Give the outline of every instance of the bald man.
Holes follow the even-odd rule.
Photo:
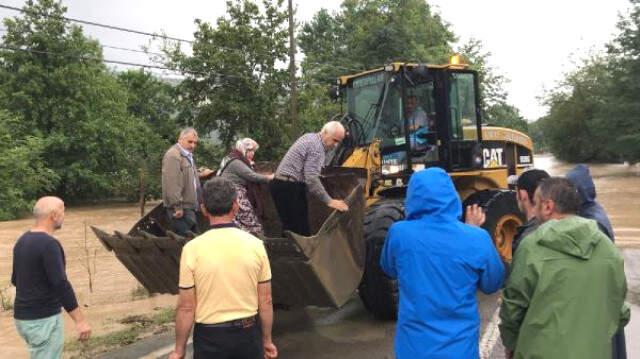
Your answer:
[[[59,241],[51,235],[63,226],[65,209],[63,200],[56,197],[42,197],[36,203],[33,210],[35,225],[18,239],[13,249],[13,262],[12,283],[16,288],[16,296],[14,306],[14,315],[17,331],[27,344],[31,359],[48,358],[61,358],[63,349],[64,337],[61,308],[62,306],[75,322],[79,340],[84,341],[90,337],[91,329],[79,307],[73,289],[66,276],[64,251]]]
[[[307,202],[307,192],[333,209],[344,212],[348,210],[348,206],[343,200],[332,198],[327,192],[320,180],[321,171],[325,161],[325,153],[331,150],[341,143],[345,136],[345,130],[342,124],[336,121],[330,121],[324,125],[320,133],[308,133],[302,136],[291,146],[276,170],[274,179],[270,183],[270,190],[284,230],[289,230],[298,234],[307,236],[311,235],[309,224]]]

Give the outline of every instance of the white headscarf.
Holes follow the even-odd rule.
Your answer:
[[[245,158],[248,151],[256,151],[259,147],[258,143],[254,140],[250,138],[245,138],[238,140],[235,145],[236,150],[238,150]]]

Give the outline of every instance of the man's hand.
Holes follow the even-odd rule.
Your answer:
[[[269,180],[273,180],[275,178],[275,174],[268,174],[270,175],[265,175],[267,176]]]
[[[83,341],[88,340],[91,335],[91,328],[89,324],[85,320],[81,320],[81,321],[76,322],[76,330],[78,334],[78,340]]]
[[[348,210],[349,208],[347,204],[342,200],[340,200],[332,199],[328,204],[329,207],[337,210],[341,212],[349,211]]]
[[[183,209],[176,208],[174,211],[173,217],[176,218],[182,218],[184,213],[183,210]]]
[[[179,352],[175,350],[171,352],[168,358],[169,359],[182,359],[186,356],[185,355],[184,351]]]
[[[198,177],[202,179],[203,178],[205,178],[213,174],[214,173],[211,169],[207,168],[201,168],[197,171],[199,171]]]
[[[277,358],[278,354],[276,346],[275,346],[271,340],[263,340],[264,356],[265,359],[268,359]]]
[[[476,204],[465,207],[466,208],[465,223],[471,225],[476,226],[480,226],[485,223],[486,217],[484,211],[481,207]]]

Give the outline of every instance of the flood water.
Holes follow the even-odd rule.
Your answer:
[[[117,319],[132,314],[148,313],[156,308],[175,304],[175,297],[163,296],[133,300],[134,295],[139,291],[139,285],[112,253],[103,248],[89,228],[93,225],[110,232],[116,230],[126,233],[139,217],[139,210],[136,204],[110,204],[99,206],[68,208],[63,229],[56,233],[56,237],[61,241],[66,251],[68,275],[76,291],[80,303],[97,333],[118,329]],[[390,353],[394,328],[393,324],[376,325],[364,311],[357,300],[339,314],[324,315],[322,311],[313,315],[323,318],[319,329],[306,336],[297,336],[293,333],[280,335],[290,338],[282,343],[282,352],[294,355],[299,348],[317,347],[319,352],[333,345],[332,353],[347,358],[357,358],[369,353],[369,358],[388,357],[385,353]],[[598,193],[597,199],[607,211],[613,223],[618,247],[640,247],[640,166],[619,164],[595,164],[590,166]],[[31,219],[0,222],[0,288],[5,295],[13,296],[13,289],[9,286],[12,262],[12,248],[16,239],[31,226]],[[0,312],[0,345],[3,349],[3,357],[22,358],[28,357],[24,347],[15,330],[11,312]],[[574,166],[557,161],[551,156],[536,156],[536,167],[547,170],[550,174],[562,176]],[[71,321],[66,319],[67,337],[73,336]],[[152,209],[153,203],[147,207]]]
[[[640,166],[623,164],[591,164],[589,166],[595,183],[597,195],[596,199],[606,210],[613,224],[616,240],[616,244],[620,247],[640,246]],[[535,163],[536,167],[547,171],[553,176],[564,176],[574,165],[557,161],[553,156],[548,155],[536,156]]]

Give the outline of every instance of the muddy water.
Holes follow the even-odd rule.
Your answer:
[[[616,244],[620,247],[640,247],[640,165],[612,164],[591,164],[590,168],[596,187],[597,196],[596,200],[601,203],[608,213],[613,225],[616,239]],[[547,170],[552,176],[564,176],[574,165],[560,162],[551,156],[536,156],[536,167]]]
[[[149,313],[158,308],[175,304],[175,299],[171,296],[158,296],[151,298],[145,298],[136,280],[113,255],[102,246],[89,227],[93,225],[105,230],[127,232],[139,217],[139,207],[131,204],[112,204],[99,206],[67,208],[64,227],[55,234],[65,249],[68,276],[75,290],[80,305],[87,315],[95,333],[99,334],[123,328],[117,321],[128,315]],[[16,240],[33,222],[29,219],[0,222],[0,287],[6,295],[13,297],[14,288],[6,289],[10,282],[12,262],[12,249]],[[25,358],[29,356],[15,330],[11,312],[0,312],[0,347],[3,351],[0,357]],[[72,338],[75,331],[68,316],[65,320],[66,338]],[[133,300],[135,294],[139,299]]]
[[[68,275],[76,291],[80,303],[97,333],[108,332],[119,328],[118,319],[131,314],[149,313],[158,307],[176,304],[173,296],[160,296],[151,298],[132,300],[132,296],[139,286],[136,281],[112,254],[103,248],[88,227],[94,225],[106,231],[128,231],[139,217],[139,210],[135,204],[112,204],[99,206],[68,208],[63,229],[56,233],[66,250]],[[640,246],[640,167],[617,164],[591,165],[598,194],[598,199],[608,212],[613,223],[618,247]],[[29,228],[31,219],[0,222],[0,289],[6,288],[10,280],[12,262],[12,248],[18,236]],[[24,346],[15,331],[11,312],[0,312],[0,347],[3,353],[2,357],[22,358],[27,356]],[[552,156],[537,156],[536,166],[548,171],[553,175],[563,175],[573,166],[557,161]],[[67,319],[66,337],[72,338],[74,333],[71,321]],[[389,336],[389,327],[383,327],[378,335]],[[10,287],[5,293],[13,295]]]

